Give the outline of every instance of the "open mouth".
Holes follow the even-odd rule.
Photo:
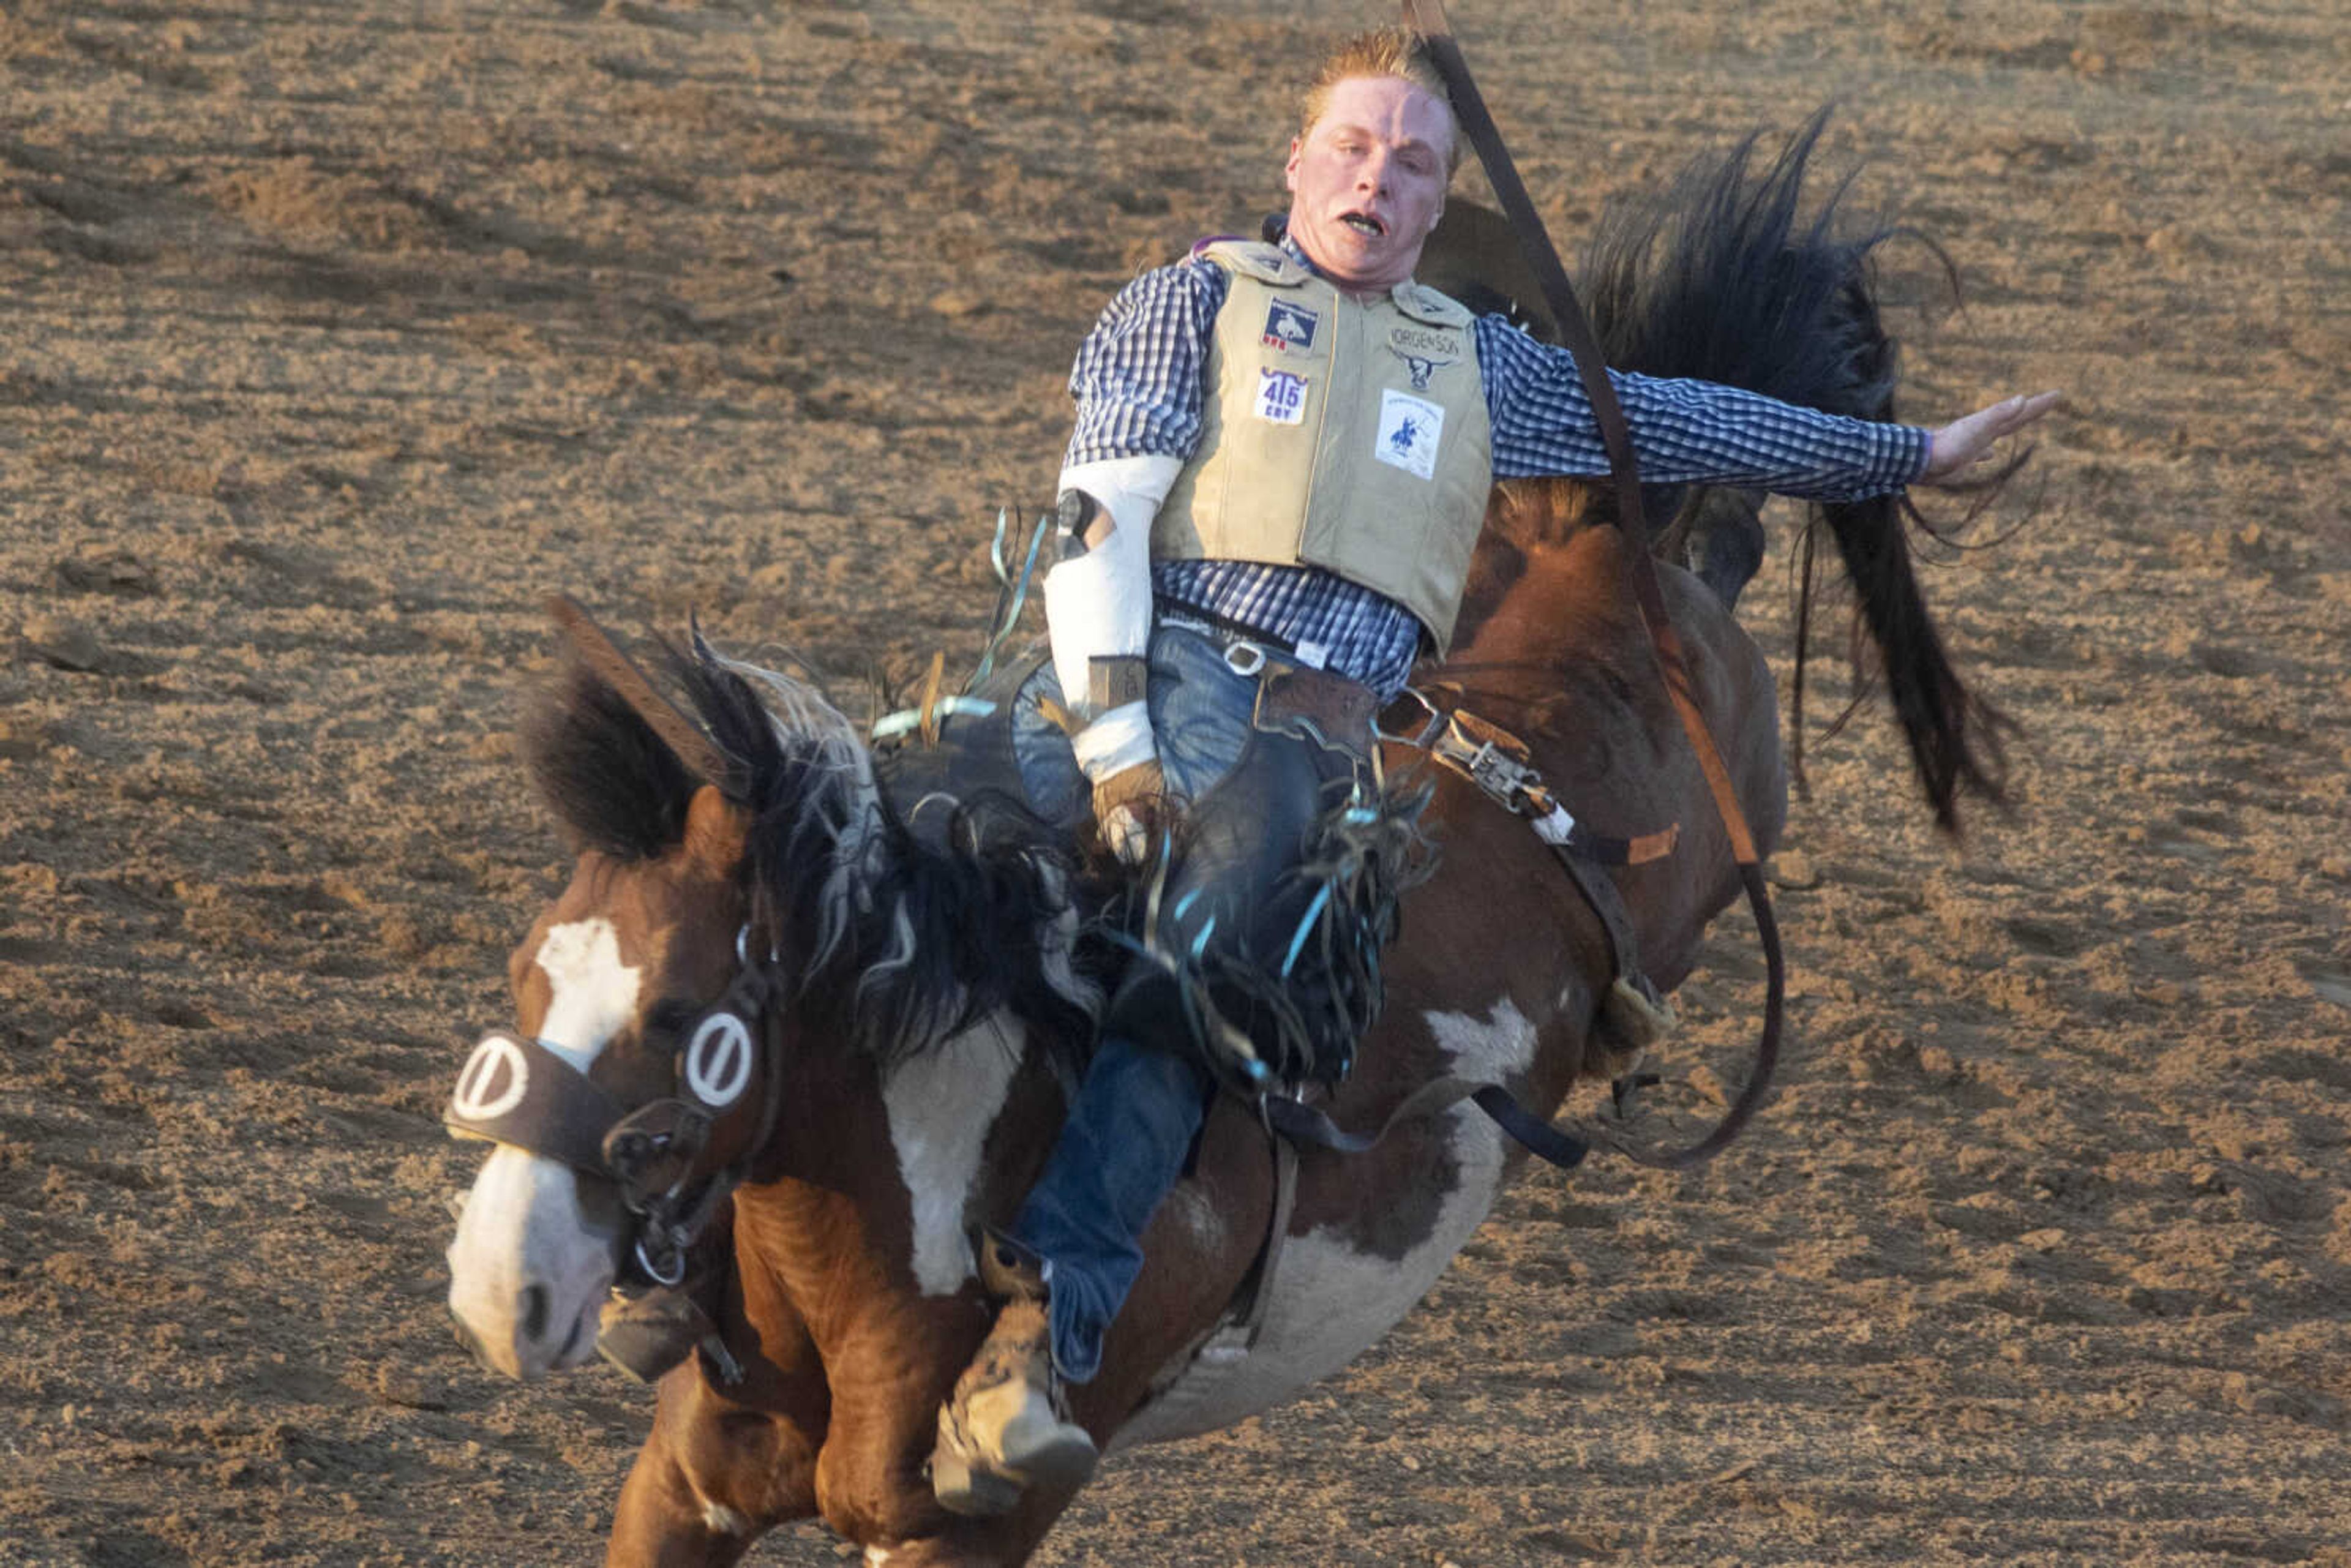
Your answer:
[[[1367,214],[1356,213],[1341,214],[1340,222],[1362,235],[1376,237],[1384,235],[1386,232],[1384,226],[1374,217]]]

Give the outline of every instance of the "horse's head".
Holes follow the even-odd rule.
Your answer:
[[[626,1272],[673,1281],[695,1231],[742,1174],[775,1119],[782,1065],[769,1015],[780,933],[754,911],[750,843],[757,818],[743,797],[756,760],[775,751],[764,712],[737,678],[711,713],[688,720],[590,628],[572,627],[583,657],[535,712],[524,736],[535,780],[580,851],[570,885],[538,920],[508,961],[516,1027],[486,1035],[460,1073],[446,1118],[455,1131],[497,1144],[468,1195],[450,1251],[451,1306],[462,1333],[493,1367],[525,1378],[578,1364],[591,1354],[606,1292]],[[714,686],[725,674],[703,664]]]
[[[804,683],[722,658],[698,641],[668,666],[684,704],[674,705],[574,608],[558,610],[578,657],[524,727],[533,781],[580,852],[572,882],[511,956],[517,1025],[486,1035],[459,1075],[447,1118],[454,1131],[498,1143],[468,1197],[450,1253],[452,1308],[465,1336],[495,1368],[527,1377],[583,1362],[593,1351],[601,1303],[617,1279],[674,1277],[692,1236],[737,1183],[805,1173],[820,1158],[872,1162],[874,1150],[840,1147],[841,1097],[1008,1004],[1073,1036],[1093,995],[1072,971],[1069,866],[1044,825],[1014,808],[967,807],[934,796],[932,843],[916,835],[883,799],[872,756],[850,723]]]
[[[747,813],[705,784],[688,798],[678,840],[653,856],[628,860],[593,847],[582,852],[569,887],[539,918],[508,960],[516,1028],[486,1035],[460,1075],[450,1110],[453,1127],[498,1141],[468,1195],[450,1251],[452,1310],[465,1337],[493,1367],[527,1379],[589,1358],[609,1288],[628,1270],[656,1278],[675,1274],[684,1228],[713,1183],[726,1183],[755,1148],[777,1086],[757,996],[765,968],[746,934],[745,850]]]

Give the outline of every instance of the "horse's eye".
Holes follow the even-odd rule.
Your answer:
[[[682,1039],[699,1019],[701,1009],[681,1000],[671,999],[656,1003],[645,1015],[644,1032],[649,1040],[669,1042]]]

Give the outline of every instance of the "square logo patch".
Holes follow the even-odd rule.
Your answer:
[[[1425,480],[1433,479],[1445,414],[1442,405],[1396,390],[1384,390],[1374,449],[1376,459],[1411,473]]]
[[[1294,425],[1302,423],[1308,386],[1308,378],[1293,372],[1270,368],[1262,368],[1253,411],[1258,418],[1279,424]]]
[[[1320,316],[1313,310],[1288,300],[1277,299],[1271,302],[1262,336],[1265,346],[1289,351],[1304,352],[1311,350]]]

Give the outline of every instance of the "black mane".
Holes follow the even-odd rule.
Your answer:
[[[802,1023],[845,1037],[885,1063],[936,1044],[997,1009],[1008,1007],[1050,1039],[1081,1049],[1089,1035],[1081,1007],[1049,972],[1048,932],[1069,936],[1066,915],[1077,883],[1072,861],[1051,827],[1013,802],[987,797],[941,802],[931,831],[916,834],[875,786],[863,742],[810,686],[726,661],[704,647],[664,644],[659,664],[686,712],[726,758],[726,778],[711,781],[753,818],[744,877],[757,938],[784,956]],[[658,858],[682,841],[687,809],[699,780],[624,699],[576,659],[525,717],[519,739],[528,775],[576,851],[594,850],[626,863]]]
[[[1760,133],[1692,162],[1661,195],[1609,201],[1595,225],[1580,268],[1587,305],[1605,359],[1614,367],[1656,377],[1691,377],[1721,382],[1799,405],[1856,418],[1890,421],[1898,368],[1897,346],[1882,329],[1868,292],[1873,253],[1898,230],[1882,222],[1855,225],[1844,205],[1851,180],[1841,183],[1802,219],[1804,176],[1830,111],[1823,109],[1807,122],[1767,169],[1752,173]]]

